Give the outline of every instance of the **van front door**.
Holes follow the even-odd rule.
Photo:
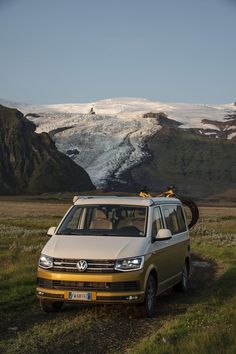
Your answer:
[[[184,262],[188,252],[189,239],[185,222],[181,206],[182,205],[174,204],[172,205],[168,205],[162,206],[162,210],[164,218],[165,227],[170,230],[172,234],[172,238],[169,242],[169,269],[170,271],[169,276],[172,277],[175,282],[179,276],[183,269]]]
[[[172,267],[173,265],[171,258],[172,258],[171,250],[170,245],[171,247],[171,240],[166,240],[154,241],[157,234],[159,230],[165,228],[160,207],[156,207],[153,209],[152,224],[152,237],[154,242],[150,245],[151,249],[152,257],[151,262],[156,266],[158,274],[158,293],[162,292],[165,288],[169,288],[168,287],[169,278],[173,275],[173,271]]]

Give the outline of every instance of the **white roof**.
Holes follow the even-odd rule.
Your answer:
[[[119,204],[126,205],[149,206],[156,204],[158,205],[161,204],[180,204],[181,202],[176,198],[154,197],[150,198],[136,197],[130,197],[110,196],[76,196],[78,197],[74,197],[75,205],[95,205],[99,204],[99,205],[103,204],[105,205],[110,204],[121,205]]]

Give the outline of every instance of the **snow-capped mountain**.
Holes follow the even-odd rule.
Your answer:
[[[14,104],[8,102],[7,106],[18,108],[32,121],[37,125],[37,132],[48,132],[54,140],[58,149],[69,156],[88,172],[94,184],[99,187],[105,186],[112,179],[122,184],[124,173],[150,159],[152,154],[146,143],[154,136],[158,139],[158,133],[166,126],[171,126],[183,131],[188,131],[199,136],[206,136],[210,139],[236,140],[236,108],[235,104],[213,105],[164,103],[150,101],[146,99],[124,98],[103,100],[84,104],[67,104],[45,105],[38,106]]]

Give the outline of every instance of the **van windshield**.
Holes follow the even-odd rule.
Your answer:
[[[85,206],[74,206],[70,211],[61,225],[57,233],[60,235],[78,235],[87,236],[91,235],[96,236],[128,236],[144,237],[146,232],[147,214],[147,208],[143,207],[122,205],[87,205]]]

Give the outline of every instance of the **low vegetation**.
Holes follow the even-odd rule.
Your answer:
[[[202,207],[200,221],[192,232],[192,242],[193,264],[190,291],[184,295],[170,292],[157,298],[157,313],[153,319],[145,319],[138,316],[132,307],[114,306],[99,306],[67,305],[60,314],[44,314],[40,309],[35,294],[37,260],[41,249],[48,239],[44,236],[48,228],[57,224],[69,205],[60,201],[49,202],[45,200],[29,201],[0,201],[0,252],[1,256],[0,279],[0,352],[9,354],[44,353],[100,353],[122,353],[137,354],[160,353],[164,354],[211,353],[234,354],[236,346],[236,313],[236,212],[236,208],[210,208]]]

